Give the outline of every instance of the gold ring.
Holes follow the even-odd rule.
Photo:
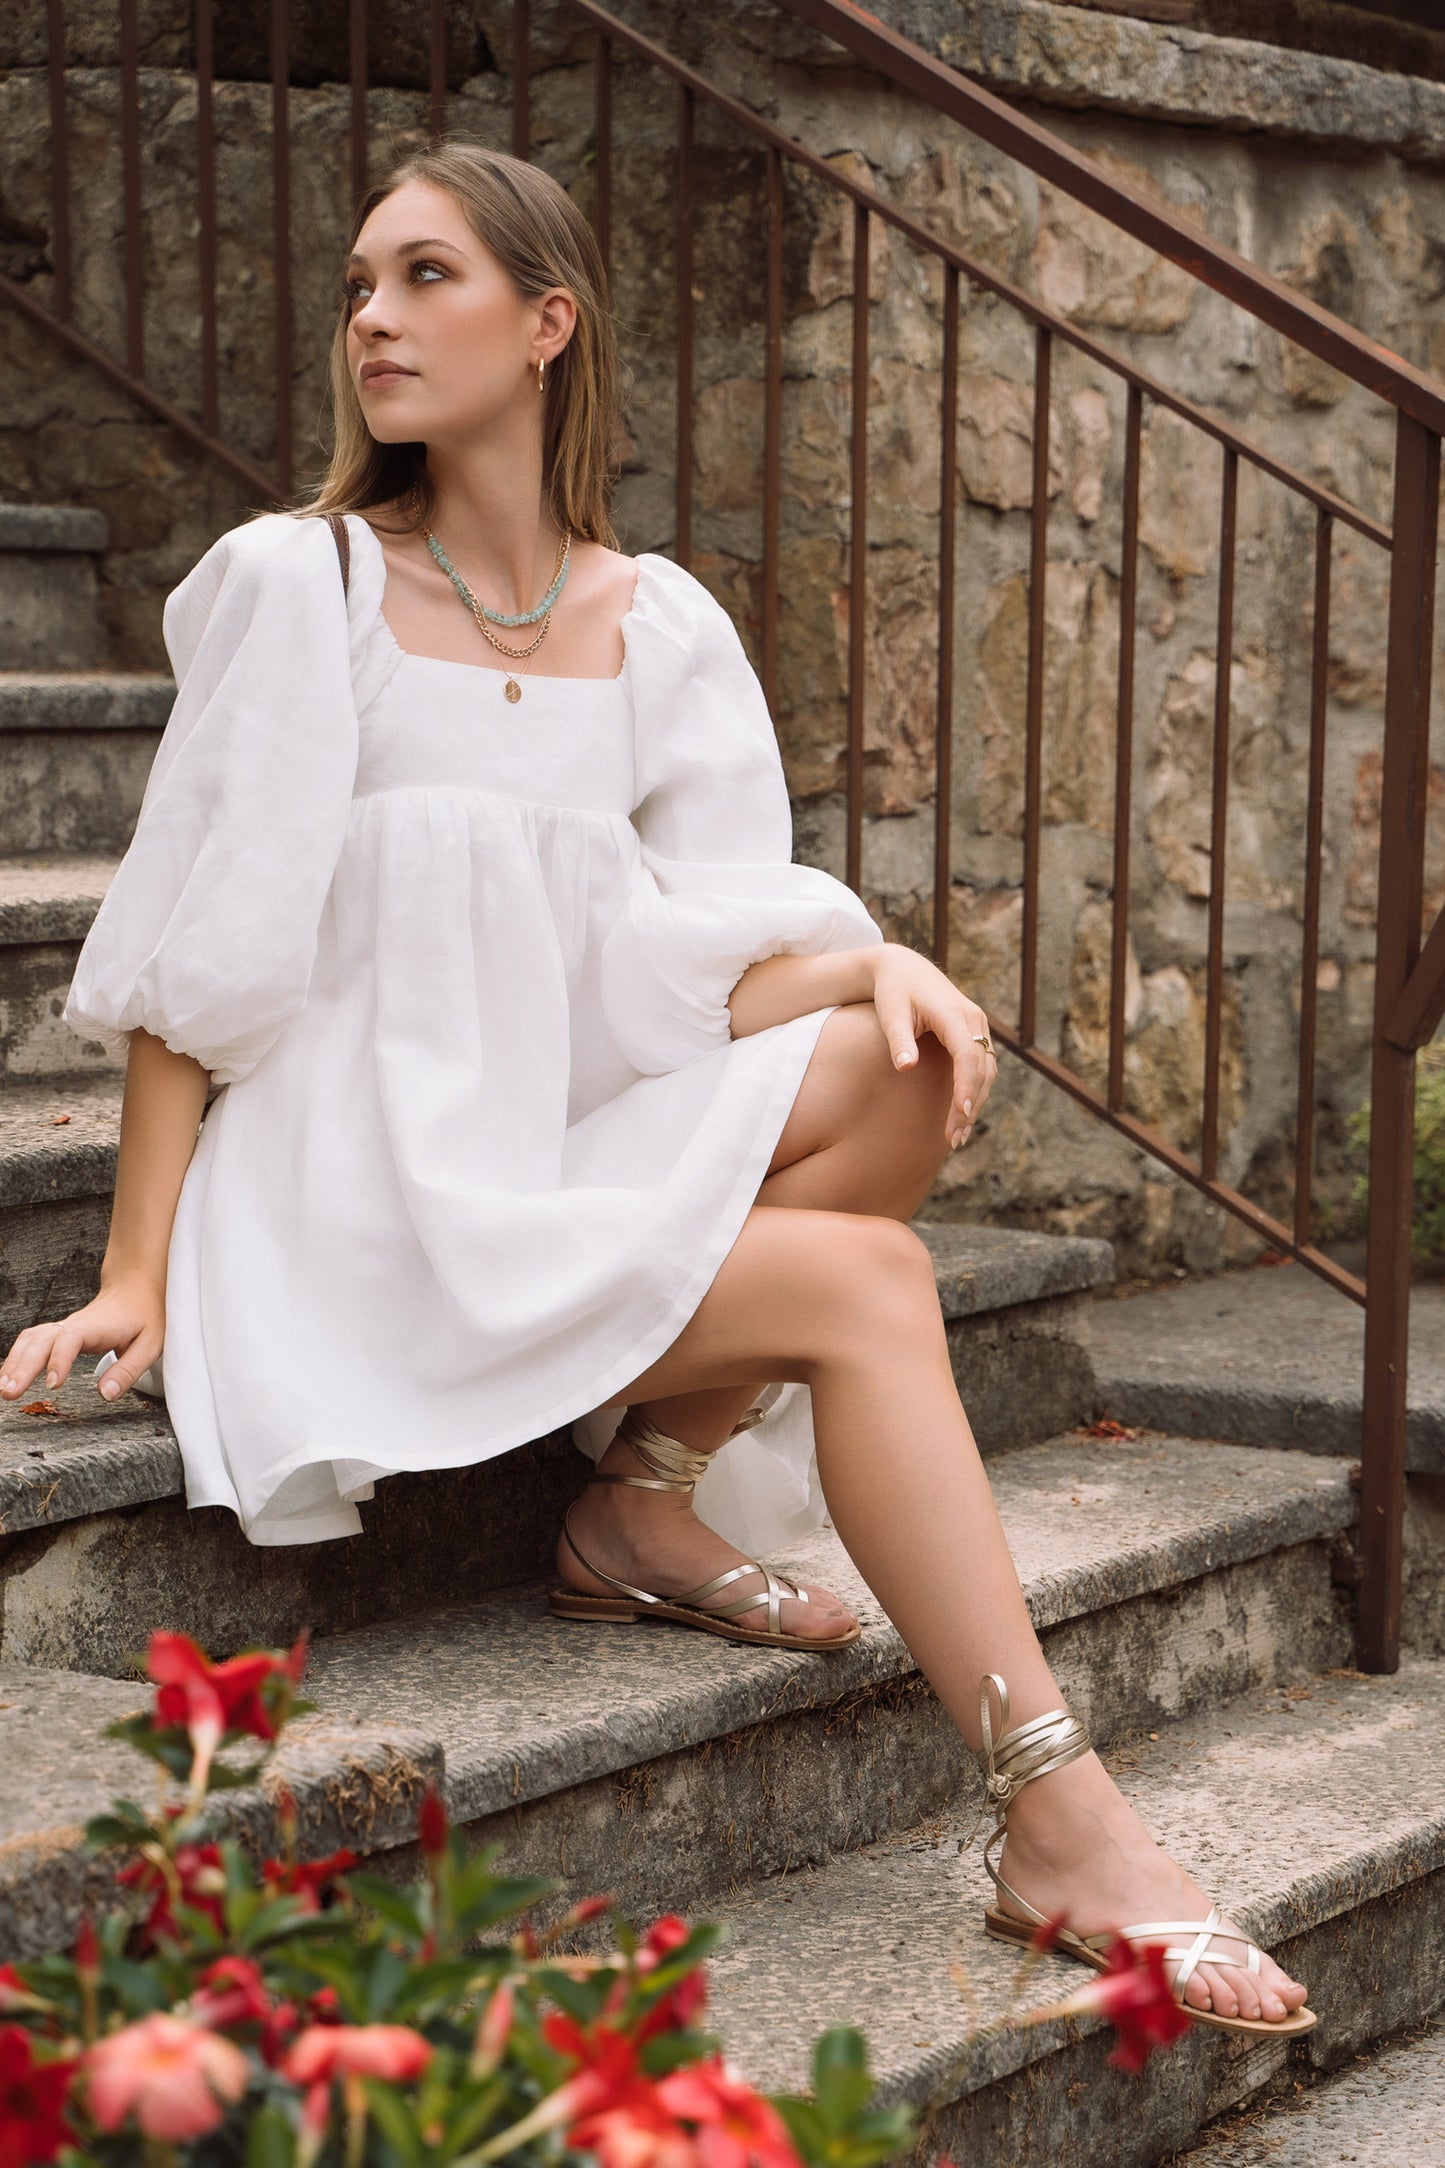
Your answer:
[[[980,1044],[990,1054],[994,1053],[994,1049],[989,1038],[979,1035],[974,1035],[974,1043]]]

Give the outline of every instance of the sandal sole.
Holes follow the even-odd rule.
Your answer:
[[[1304,2005],[1280,2021],[1226,2016],[1217,2012],[1198,2010],[1175,1995],[1174,2000],[1196,2021],[1229,2031],[1253,2036],[1292,2037],[1308,2032],[1318,2023],[1318,2015]],[[985,1906],[985,1928],[990,1935],[1018,1946],[1028,1946],[1036,1930],[1030,1923],[1002,1913],[992,1906]],[[1098,1971],[1108,1971],[1108,1960],[1100,1953],[1089,1951],[1075,1940],[1062,1938],[1054,1945],[1055,1953],[1083,1962]]]
[[[857,1622],[847,1635],[826,1638],[779,1634],[731,1625],[727,1620],[702,1611],[664,1602],[643,1607],[618,1599],[589,1596],[564,1590],[551,1590],[548,1595],[548,1608],[551,1615],[566,1619],[621,1623],[641,1623],[658,1619],[707,1631],[723,1638],[771,1648],[787,1648],[806,1652],[842,1649],[852,1645],[861,1637],[861,1624]]]

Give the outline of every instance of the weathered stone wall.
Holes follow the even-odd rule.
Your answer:
[[[1283,100],[1267,49],[1221,42],[1208,126],[1157,116],[1159,70],[1111,80],[1099,39],[1165,34],[1017,0],[944,9],[916,0],[898,24],[995,80],[1026,73],[1042,119],[1123,175],[1425,367],[1445,370],[1445,92],[1399,81],[1414,133],[1359,125],[1391,104],[1361,69],[1353,104],[1341,95],[1340,64],[1290,55],[1295,104]],[[1137,363],[1377,516],[1390,515],[1390,414],[1198,284],[908,99],[875,84],[763,9],[682,13],[636,15],[799,138]],[[1197,1145],[1201,1098],[1220,457],[1218,446],[1152,408],[1145,429],[1127,1020],[1128,1105],[1185,1148]],[[1248,467],[1241,474],[1227,912],[1222,1174],[1287,1217],[1299,996],[1313,511]],[[1059,344],[1053,373],[1039,1042],[1099,1084],[1106,1056],[1123,433],[1122,385]],[[1001,1017],[1017,1003],[1033,336],[1016,311],[967,289],[962,312],[952,831],[952,969]],[[873,248],[870,327],[865,893],[893,936],[923,943],[931,898],[942,275],[936,263],[881,230]],[[851,241],[847,208],[821,181],[790,171],[785,255],[783,664],[776,716],[797,804],[799,854],[841,871],[848,620]],[[159,663],[159,602],[213,536],[247,508],[243,488],[17,314],[6,322],[0,495],[94,502],[111,516],[109,603],[119,653],[139,666]],[[1367,1086],[1386,570],[1377,548],[1339,530],[1332,625],[1319,1066],[1321,1233],[1337,1229],[1349,1189],[1342,1126]],[[760,160],[729,125],[699,114],[694,564],[753,635],[759,607],[764,206]],[[1126,1271],[1207,1265],[1249,1254],[1253,1240],[1042,1080],[1007,1062],[983,1128],[940,1177],[938,1212],[1112,1235]],[[625,63],[616,87],[615,287],[621,337],[635,376],[619,520],[626,549],[669,548],[673,526],[671,90]],[[218,85],[222,349],[228,440],[264,463],[273,437],[268,88],[243,79]],[[143,73],[148,372],[169,398],[194,410],[199,398],[193,86],[176,65]],[[303,469],[319,459],[324,367],[346,204],[347,90],[324,82],[291,93],[297,411]],[[79,324],[112,347],[122,344],[117,81],[102,43],[71,79]],[[0,80],[0,253],[43,296],[50,285],[46,89],[33,57]],[[592,111],[586,43],[543,17],[533,107],[536,154],[589,203]],[[511,141],[506,74],[490,64],[454,92],[451,128],[501,148]],[[371,101],[373,166],[422,137],[426,101],[402,69]],[[479,51],[507,65],[507,11],[481,10]],[[1079,23],[1072,49],[1055,33],[1043,67],[1040,16]],[[1429,909],[1445,898],[1445,859],[1429,866]],[[1262,104],[1250,112],[1245,55]]]

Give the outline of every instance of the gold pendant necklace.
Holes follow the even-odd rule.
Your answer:
[[[422,531],[433,553],[444,566],[458,595],[470,609],[480,630],[494,648],[513,659],[529,657],[544,641],[550,622],[552,604],[546,608],[538,635],[526,648],[510,649],[493,634],[485,620],[485,614],[476,597],[441,550],[430,528],[423,526]],[[564,529],[554,567],[552,590],[559,589],[570,554],[571,530]],[[509,703],[514,704],[521,700],[522,686],[509,670],[505,676],[504,695]],[[413,516],[417,516],[418,506],[413,498]]]

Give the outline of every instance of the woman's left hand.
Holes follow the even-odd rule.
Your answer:
[[[866,952],[873,964],[873,1002],[897,1069],[907,1069],[918,1061],[917,1036],[929,1030],[952,1055],[955,1093],[944,1125],[951,1148],[965,1142],[988,1096],[997,1072],[996,1055],[979,1041],[991,1039],[987,1016],[932,961],[903,945],[886,942]]]

